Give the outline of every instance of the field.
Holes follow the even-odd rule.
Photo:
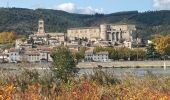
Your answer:
[[[135,76],[127,73],[125,73],[123,77],[119,78],[116,78],[113,73],[104,72],[100,70],[95,70],[93,75],[85,75],[73,77],[68,83],[63,82],[59,80],[58,80],[50,74],[44,72],[44,76],[39,76],[39,73],[36,71],[31,71],[26,70],[20,75],[11,75],[5,74],[1,70],[0,77],[0,100],[170,100],[170,76],[157,76],[149,72],[144,76],[142,77]]]

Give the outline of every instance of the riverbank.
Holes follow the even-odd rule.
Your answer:
[[[164,62],[168,68],[169,66],[170,68],[170,61],[114,61],[112,62],[83,62],[78,64],[77,67],[80,68],[94,68],[98,67],[109,68],[144,68],[148,67],[155,68],[153,67],[159,68],[157,67],[162,67],[164,66]]]
[[[84,69],[88,68],[86,69],[91,68],[96,68],[100,67],[107,68],[147,68],[145,67],[155,68],[153,67],[159,68],[164,66],[164,62],[166,66],[169,67],[170,67],[170,61],[114,61],[112,62],[81,62],[76,66],[79,68],[84,68]],[[52,65],[49,63],[26,63],[22,64],[22,63],[17,64],[9,63],[11,64],[6,63],[8,64],[0,64],[0,68],[18,69],[19,68],[36,68],[34,69],[39,68],[48,68]]]

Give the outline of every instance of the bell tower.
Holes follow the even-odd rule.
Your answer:
[[[40,35],[44,35],[45,34],[44,25],[44,20],[42,19],[40,19],[38,23],[38,30],[37,34]]]

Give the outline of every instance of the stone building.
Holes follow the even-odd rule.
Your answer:
[[[60,42],[64,42],[65,38],[65,34],[63,33],[46,33],[45,30],[45,25],[44,20],[40,19],[38,23],[38,31],[28,37],[31,38],[37,43],[37,41],[39,45],[39,43],[42,44],[48,44],[48,39],[52,39],[50,38],[58,40]]]
[[[76,28],[72,28],[67,30],[67,36],[70,40],[74,40],[78,38],[87,38],[88,40],[95,41],[99,40],[106,41],[116,42],[121,41],[133,41],[133,36],[136,30],[135,25],[123,25],[107,24],[101,24],[100,27],[92,27]]]
[[[100,39],[100,33],[99,35],[100,31],[100,28],[98,27],[83,27],[81,28],[72,28],[67,30],[67,37],[71,40],[76,40],[76,38],[86,38],[90,40],[96,41],[96,39]]]

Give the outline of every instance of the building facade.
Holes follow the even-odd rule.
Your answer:
[[[86,51],[84,57],[85,61],[88,62],[93,62],[91,61],[98,62],[108,62],[109,60],[109,53],[107,52],[99,52],[95,54],[91,51]]]
[[[90,40],[94,40],[93,41],[97,39],[100,39],[100,33],[99,35],[100,31],[100,28],[98,27],[85,27],[83,28],[72,28],[67,30],[67,36],[69,39],[70,40],[76,40],[76,38],[86,38]]]
[[[133,34],[134,34],[136,30],[135,25],[123,25],[107,24],[101,24],[100,27],[93,27],[77,28],[72,28],[67,30],[67,37],[71,40],[75,40],[77,38],[87,38],[89,40],[94,41],[99,40],[106,41],[117,42],[122,40],[127,41],[133,41]]]
[[[18,49],[12,49],[14,48],[10,49],[8,54],[9,58],[8,56],[9,62],[14,63],[20,62],[21,60],[21,58],[20,53]]]

